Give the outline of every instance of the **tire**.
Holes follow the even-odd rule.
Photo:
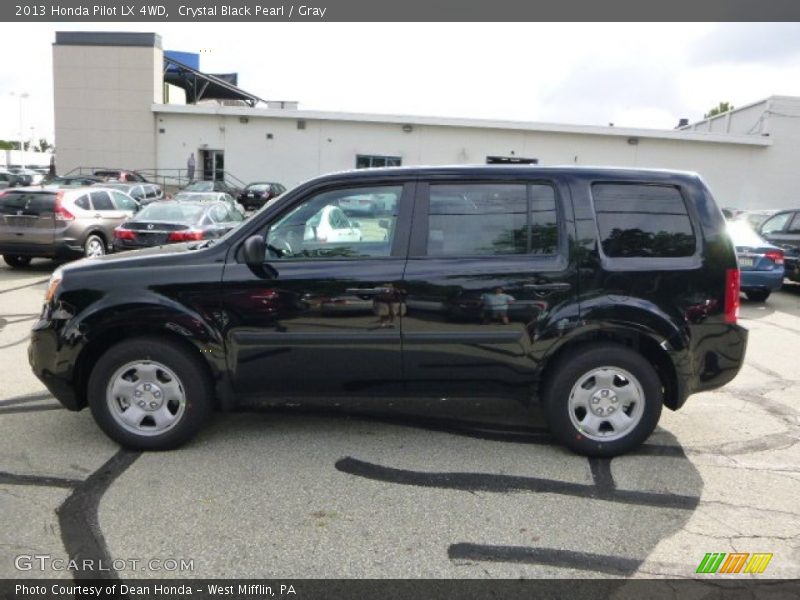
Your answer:
[[[765,302],[769,297],[772,291],[768,290],[749,290],[745,292],[748,300],[755,302]]]
[[[199,357],[193,356],[182,346],[164,339],[144,337],[125,340],[107,350],[97,362],[90,376],[88,386],[88,402],[95,421],[106,434],[125,448],[140,450],[166,450],[178,447],[196,435],[211,414],[213,402],[212,382]]]
[[[3,255],[3,259],[7,265],[13,268],[19,268],[27,266],[31,263],[32,258],[25,256]]]
[[[663,403],[662,383],[656,371],[642,355],[621,345],[606,343],[599,343],[586,346],[560,359],[544,383],[543,408],[552,433],[559,441],[578,454],[594,457],[614,457],[625,453],[641,445],[654,430],[659,420]],[[622,419],[621,414],[629,417],[630,421]]]
[[[102,256],[106,254],[106,244],[104,239],[97,234],[91,234],[86,239],[83,246],[84,250],[84,257],[91,258]]]

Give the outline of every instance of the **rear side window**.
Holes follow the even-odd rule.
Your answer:
[[[7,192],[0,197],[0,214],[9,215],[36,215],[53,211],[55,207],[55,202],[56,198],[55,194],[49,193],[13,192]]]
[[[657,185],[596,183],[591,187],[601,244],[604,254],[611,258],[630,257],[671,258],[693,256],[696,248],[696,239],[683,197],[677,187]]]
[[[84,210],[91,210],[91,208],[88,196],[84,195],[78,198],[75,202],[76,206]]]
[[[764,234],[779,232],[783,231],[789,219],[792,217],[793,213],[789,212],[787,213],[781,213],[770,218],[761,226],[761,233]]]
[[[431,184],[430,189],[430,199],[427,252],[428,256],[466,256],[528,254],[551,255],[557,252],[558,235],[555,192],[553,187],[545,184],[466,184]]]

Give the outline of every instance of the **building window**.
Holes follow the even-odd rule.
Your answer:
[[[374,155],[356,155],[356,169],[383,167],[394,167],[401,166],[402,162],[401,157],[384,156]]]

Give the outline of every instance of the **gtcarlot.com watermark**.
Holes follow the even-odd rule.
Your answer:
[[[105,561],[101,559],[69,559],[54,557],[47,554],[24,554],[15,556],[14,565],[18,571],[54,572],[69,571],[107,572],[136,571],[165,572],[194,572],[194,559],[172,558],[151,558],[147,559],[133,558],[118,558]]]

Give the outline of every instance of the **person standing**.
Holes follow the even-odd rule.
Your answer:
[[[195,167],[196,165],[194,153],[192,152],[188,158],[187,163],[187,176],[189,181],[193,181],[194,177]]]

